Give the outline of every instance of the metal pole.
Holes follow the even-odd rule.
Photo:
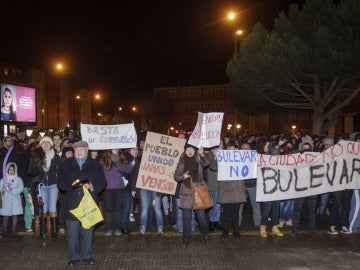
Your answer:
[[[234,54],[238,53],[237,52],[237,46],[236,33],[234,35]]]

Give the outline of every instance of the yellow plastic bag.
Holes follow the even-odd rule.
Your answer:
[[[103,217],[99,208],[89,192],[85,187],[83,187],[84,195],[78,207],[69,211],[81,222],[83,229],[88,229],[100,222],[103,221]]]

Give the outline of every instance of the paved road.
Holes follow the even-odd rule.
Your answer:
[[[296,270],[319,269],[360,269],[360,234],[331,236],[325,232],[320,236],[313,236],[302,230],[296,237],[292,237],[289,230],[284,230],[286,234],[283,238],[271,237],[264,239],[260,238],[257,231],[253,230],[242,231],[242,236],[239,240],[230,236],[224,242],[220,240],[220,231],[212,235],[213,240],[205,242],[198,233],[194,234],[194,242],[188,247],[182,247],[180,235],[168,227],[165,235],[161,237],[150,231],[146,236],[139,236],[135,233],[123,236],[104,237],[100,229],[96,232],[94,247],[94,257],[96,264],[91,266],[80,263],[73,268],[78,269],[205,269],[283,269]],[[33,237],[31,233],[19,233],[18,238],[6,238],[0,239],[0,269],[70,269],[67,265],[67,239],[65,235],[61,235],[58,239],[47,238],[44,242]],[[134,223],[133,230],[137,229]]]

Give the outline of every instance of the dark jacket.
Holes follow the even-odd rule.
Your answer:
[[[98,197],[101,192],[105,189],[106,185],[106,180],[104,174],[103,168],[98,161],[93,159],[92,159],[89,154],[87,158],[81,169],[74,157],[69,158],[63,161],[60,167],[60,177],[61,181],[59,181],[58,186],[59,189],[64,191],[65,207],[65,219],[70,220],[76,220],[75,216],[70,213],[69,211],[77,207],[84,195],[82,186],[78,186],[77,188],[73,188],[72,184],[76,179],[83,180],[88,180],[92,183],[93,187],[93,191],[89,190],[95,201],[98,201]]]
[[[59,171],[61,162],[62,162],[60,157],[56,154],[54,149],[51,150],[55,153],[53,158],[51,159],[51,163],[48,172],[45,172],[43,168],[41,166],[37,166],[34,162],[34,157],[31,157],[28,169],[28,176],[32,177],[33,178],[32,182],[42,183],[46,185],[51,185],[56,184],[58,183],[59,175]]]
[[[174,179],[178,182],[181,182],[180,191],[179,190],[180,208],[191,209],[193,209],[194,205],[194,194],[193,189],[189,186],[184,184],[184,180],[186,180],[183,175],[185,173],[184,170],[184,159],[181,157],[177,166],[177,168],[174,175]],[[210,160],[208,156],[205,155],[203,156],[198,155],[196,161],[198,163],[199,169],[199,175],[198,179],[193,179],[194,184],[201,184],[205,183],[203,176],[203,169],[210,164]]]
[[[246,190],[244,182],[241,180],[233,180],[229,181],[219,181],[218,184],[218,196],[217,201],[219,204],[230,203],[243,203],[247,201]]]

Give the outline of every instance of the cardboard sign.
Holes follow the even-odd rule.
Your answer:
[[[146,140],[145,141],[141,163],[136,186],[138,188],[174,195],[176,190],[177,183],[174,179],[174,174],[181,155],[184,151],[185,139],[170,136],[151,132],[147,132]]]
[[[254,150],[217,150],[218,174],[218,181],[235,180],[239,180],[252,179],[257,177],[257,152]]]
[[[118,149],[131,148],[136,147],[137,141],[137,136],[135,128],[133,122],[128,124],[108,125],[97,125],[81,124],[81,132],[82,140],[86,141],[89,145],[89,150],[97,150]]]
[[[310,152],[301,154],[277,155],[258,155],[257,201],[263,201],[284,200],[349,189],[360,189],[360,143],[348,141],[341,141],[321,153]]]
[[[208,148],[219,145],[220,143],[222,124],[224,113],[217,112],[209,113],[204,113],[198,112],[198,119],[195,127],[189,139],[188,143],[198,148],[202,147],[206,147]]]

